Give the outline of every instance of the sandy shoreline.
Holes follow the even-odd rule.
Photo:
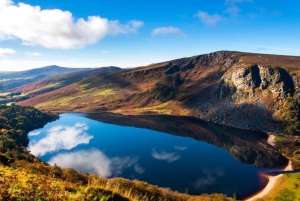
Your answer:
[[[254,200],[262,197],[269,193],[274,186],[277,181],[282,175],[281,173],[280,175],[274,176],[266,176],[269,180],[267,185],[266,186],[266,187],[256,194],[255,194],[252,196],[248,198],[244,199],[244,201],[254,201]]]
[[[274,147],[275,147],[275,135],[269,135],[268,138],[267,143]]]
[[[267,186],[266,184],[265,188],[250,197],[244,199],[244,201],[253,201],[259,198],[261,198],[270,192],[276,183],[278,179],[282,176],[284,175],[282,174],[275,176],[271,176],[265,175],[268,179],[269,180]],[[283,171],[292,171],[292,164],[290,160],[289,163],[285,168]]]

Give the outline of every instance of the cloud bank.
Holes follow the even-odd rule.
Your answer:
[[[20,39],[24,45],[41,46],[48,48],[61,49],[72,49],[81,48],[87,45],[95,43],[108,35],[112,35],[134,33],[143,25],[144,22],[133,20],[125,24],[121,24],[118,20],[111,21],[106,18],[103,18],[99,16],[90,16],[85,19],[81,18],[77,19],[74,18],[71,12],[57,9],[42,9],[38,6],[33,6],[28,4],[22,3],[15,4],[12,0],[0,0],[0,41],[3,40]]]
[[[50,159],[48,163],[52,164],[57,164],[63,168],[67,168],[71,167],[79,171],[86,173],[95,173],[100,175],[104,177],[118,176],[122,174],[124,170],[132,167],[135,172],[139,174],[143,174],[145,170],[139,166],[138,162],[139,158],[137,157],[118,157],[110,158],[104,154],[104,153],[97,149],[93,149],[89,150],[84,150],[67,153],[62,153],[55,156]]]
[[[56,126],[48,130],[47,133],[46,137],[41,139],[37,141],[30,142],[29,147],[28,149],[36,156],[42,156],[48,153],[55,152],[61,150],[70,150],[75,147],[76,147],[81,144],[88,144],[89,142],[93,137],[84,131],[88,131],[88,126],[85,124],[78,123],[73,126],[74,127],[66,126]]]

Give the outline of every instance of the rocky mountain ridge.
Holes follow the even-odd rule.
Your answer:
[[[105,111],[126,114],[162,114],[184,116],[193,116],[216,123],[244,129],[278,133],[283,132],[298,133],[299,121],[299,101],[300,57],[270,55],[225,51],[212,53],[155,64],[148,66],[97,75],[48,93],[42,94],[20,103],[22,105],[33,105],[39,109],[56,111],[60,112],[71,111],[94,113]]]

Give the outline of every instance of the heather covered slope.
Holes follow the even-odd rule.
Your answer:
[[[92,76],[96,74],[100,74],[110,72],[121,70],[121,68],[117,67],[101,67],[103,68],[99,68],[91,70],[85,70],[77,72],[74,72],[59,76],[56,76],[51,78],[45,79],[27,84],[14,89],[12,92],[25,94],[26,96],[30,97],[45,93],[51,91],[58,89],[71,84]]]
[[[52,77],[69,73],[79,71],[86,70],[90,70],[86,68],[71,68],[61,67],[53,65],[54,66],[48,66],[40,68],[38,68],[30,70],[15,72],[1,72],[0,75],[0,92],[9,90],[13,88],[21,86],[28,83],[43,79]]]
[[[221,51],[208,54],[174,60],[143,67],[104,74],[96,75],[54,91],[40,95],[18,104],[25,105],[31,105],[43,110],[62,111],[94,112],[107,111],[126,114],[161,114],[187,116],[194,116],[217,123],[244,129],[279,132],[285,131],[293,133],[298,131],[299,104],[298,99],[300,57],[255,54],[236,52]]]

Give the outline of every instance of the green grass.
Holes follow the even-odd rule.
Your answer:
[[[93,96],[99,96],[99,95],[103,96],[107,96],[115,94],[114,89],[112,88],[108,88],[110,89],[103,89],[98,91],[93,94]]]
[[[275,142],[280,142],[284,141],[285,138],[280,136],[275,136]]]
[[[274,187],[268,194],[261,199],[258,200],[263,201],[293,201],[300,200],[300,173],[292,173],[290,174],[286,174],[279,178]]]
[[[81,96],[77,96],[75,97],[67,97],[61,98],[54,100],[52,100],[38,104],[36,106],[37,108],[41,108],[50,106],[65,105],[69,104],[72,101],[80,97]]]
[[[15,102],[10,102],[5,104],[8,106],[10,106]]]
[[[88,82],[87,84],[83,84],[79,85],[79,86],[78,90],[82,92],[86,91],[89,87],[90,85]]]

